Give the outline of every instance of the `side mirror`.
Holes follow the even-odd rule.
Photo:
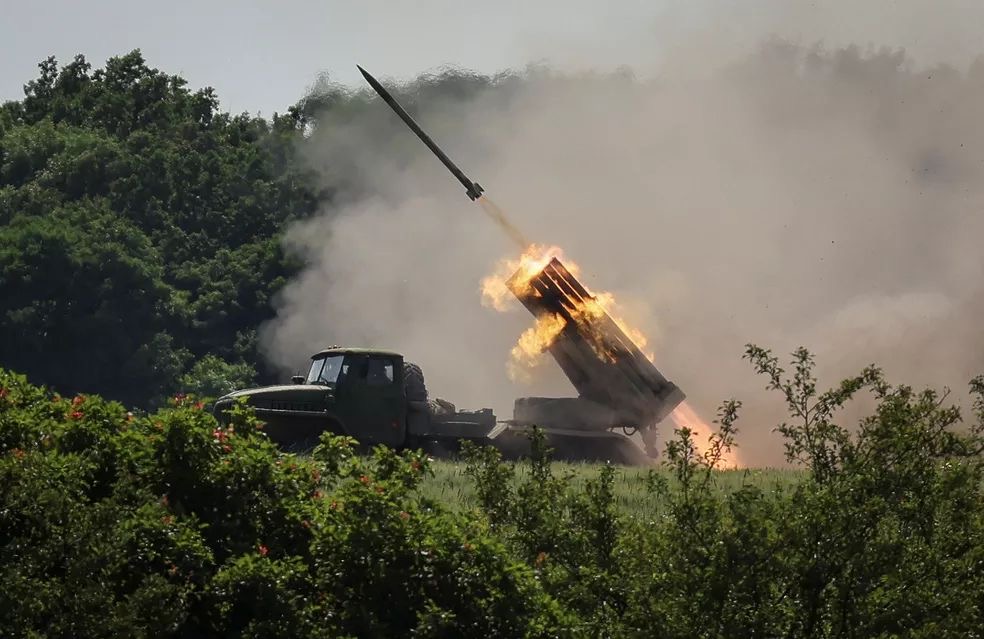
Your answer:
[[[305,377],[301,375],[294,375],[296,376],[292,376],[291,380],[293,384],[303,384]]]

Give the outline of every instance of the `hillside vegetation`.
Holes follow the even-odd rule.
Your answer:
[[[278,237],[286,222],[312,213],[318,199],[294,161],[293,145],[299,135],[298,114],[275,115],[271,120],[220,113],[213,90],[188,91],[184,80],[148,67],[139,52],[131,52],[94,71],[81,55],[60,69],[51,58],[40,65],[40,76],[26,85],[24,100],[4,104],[0,112],[0,351],[0,363],[67,392],[98,392],[130,404],[151,405],[179,387],[212,378],[239,383],[254,381],[255,327],[271,314],[269,299],[294,269],[281,250]]]
[[[631,512],[618,504],[614,467],[602,467],[597,477],[570,479],[551,463],[540,439],[534,440],[533,457],[521,466],[502,462],[493,449],[467,447],[463,464],[472,506],[436,497],[421,484],[434,474],[426,456],[380,448],[368,457],[353,454],[352,441],[326,435],[309,458],[278,452],[249,411],[241,406],[229,427],[221,427],[194,397],[177,397],[154,414],[133,416],[122,405],[93,396],[59,397],[18,375],[0,370],[0,634],[7,636],[211,636],[378,637],[401,636],[592,637],[888,637],[969,637],[984,625],[984,379],[975,380],[977,420],[968,425],[934,393],[887,385],[877,369],[868,369],[824,394],[816,391],[809,352],[797,351],[791,379],[770,352],[750,346],[746,355],[789,405],[790,422],[780,428],[791,460],[802,462],[804,473],[790,484],[743,481],[723,487],[713,465],[737,433],[738,404],[730,401],[720,408],[720,430],[706,457],[699,456],[686,429],[667,445],[666,470],[649,474]],[[859,392],[873,393],[878,406],[854,434],[836,423],[837,410]]]

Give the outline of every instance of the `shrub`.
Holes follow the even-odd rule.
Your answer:
[[[493,448],[464,445],[465,472],[475,484],[476,508],[452,512],[417,489],[432,473],[429,458],[418,452],[378,448],[363,456],[349,438],[325,435],[309,457],[287,454],[274,447],[249,409],[241,403],[221,427],[194,396],[179,396],[156,413],[136,415],[98,397],[61,398],[29,384],[24,377],[0,369],[0,634],[17,636],[584,637],[968,637],[984,628],[984,379],[973,380],[976,419],[969,425],[936,392],[889,385],[873,366],[823,393],[817,391],[809,352],[796,350],[790,379],[769,351],[750,346],[745,354],[789,408],[790,420],[775,429],[786,441],[788,462],[804,467],[804,480],[772,488],[749,481],[728,491],[718,488],[716,466],[737,437],[740,401],[723,403],[708,453],[699,454],[690,430],[681,427],[667,445],[664,471],[649,474],[649,506],[633,517],[615,507],[614,468],[607,466],[585,483],[557,473],[542,433],[534,431],[530,460],[506,463]],[[839,422],[841,409],[862,390],[876,397],[875,410],[851,429]]]
[[[353,455],[350,440],[326,435],[311,458],[283,454],[269,441],[248,408],[238,407],[229,426],[221,426],[193,396],[177,396],[169,407],[147,415],[132,415],[119,404],[92,397],[59,398],[27,383],[24,377],[0,370],[0,634],[15,636],[401,636],[413,632],[425,636],[467,635],[538,636],[559,623],[559,609],[541,589],[532,570],[513,558],[480,522],[453,517],[438,504],[423,501],[413,489],[429,469],[424,456],[379,449],[370,458]]]

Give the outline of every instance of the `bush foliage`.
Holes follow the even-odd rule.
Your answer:
[[[803,464],[808,477],[784,489],[768,490],[751,482],[726,492],[714,489],[716,459],[734,444],[740,403],[723,404],[711,448],[700,456],[687,428],[667,444],[666,472],[651,472],[649,517],[629,517],[615,508],[612,467],[579,487],[557,472],[540,437],[521,476],[492,449],[466,445],[465,462],[477,496],[477,508],[455,512],[417,489],[430,470],[430,460],[418,452],[379,448],[360,456],[350,439],[325,435],[311,456],[288,455],[273,446],[250,411],[241,405],[228,426],[221,426],[194,396],[179,396],[154,413],[136,415],[98,396],[61,397],[13,372],[0,371],[0,632],[5,636],[219,636],[377,637],[404,636],[643,637],[969,637],[984,627],[984,505],[982,501],[984,380],[973,380],[977,417],[969,425],[934,392],[888,385],[874,367],[824,393],[817,392],[809,352],[797,350],[790,379],[770,352],[750,346],[746,356],[790,407],[790,422],[778,426],[791,462]],[[838,410],[862,390],[874,394],[878,407],[854,428],[837,423]]]
[[[269,371],[256,371],[256,327],[274,314],[269,300],[297,269],[283,252],[279,238],[288,222],[312,214],[321,199],[315,182],[296,160],[295,147],[302,136],[300,116],[295,110],[266,119],[220,112],[213,89],[189,90],[184,79],[148,66],[138,50],[108,60],[103,69],[96,69],[81,55],[60,68],[53,57],[41,62],[39,76],[25,85],[25,99],[0,105],[0,290],[0,363],[66,393],[98,393],[134,406],[158,407],[170,393],[204,385],[207,390]],[[191,368],[206,355],[217,359],[204,369]]]

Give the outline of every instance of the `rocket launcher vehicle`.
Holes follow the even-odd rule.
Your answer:
[[[547,349],[578,392],[578,398],[520,398],[514,405],[514,421],[570,431],[580,431],[582,436],[617,428],[641,432],[648,454],[655,455],[654,433],[650,431],[685,400],[685,394],[664,376],[562,263],[555,257],[531,278],[520,269],[507,282],[507,287],[536,319],[551,315],[563,318],[564,326]]]
[[[509,282],[510,288],[519,301],[537,318],[547,314],[560,315],[565,321],[564,327],[548,349],[581,397],[616,409],[623,426],[640,428],[647,424],[662,422],[685,398],[684,393],[663,375],[607,313],[599,310],[589,314],[582,310],[589,307],[600,309],[593,297],[555,256],[540,272],[530,279],[526,287],[516,286],[517,273]]]

